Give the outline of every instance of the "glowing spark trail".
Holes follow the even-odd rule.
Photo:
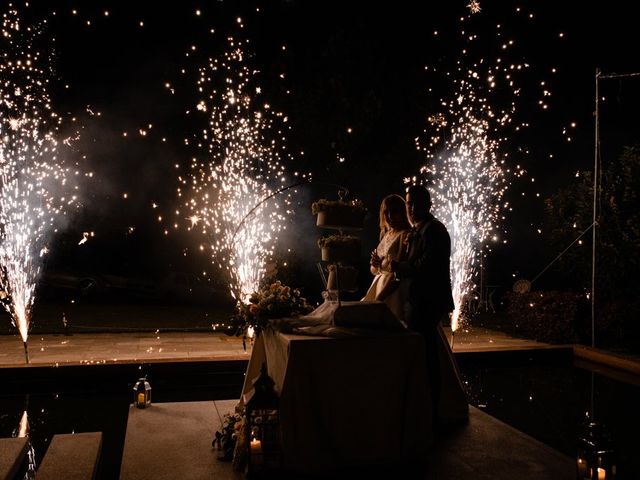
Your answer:
[[[452,331],[457,330],[464,298],[473,288],[473,276],[475,272],[478,253],[477,249],[493,229],[499,212],[499,203],[504,190],[504,177],[496,156],[497,141],[489,139],[489,124],[482,105],[473,105],[476,100],[472,95],[465,98],[464,107],[458,112],[460,116],[450,125],[450,136],[446,141],[444,149],[437,157],[435,162],[425,167],[420,171],[432,182],[431,188],[433,197],[435,215],[447,225],[452,238],[452,256],[451,260],[452,286],[455,308],[452,318]],[[470,88],[467,93],[471,93],[470,84],[461,81],[461,86]]]
[[[231,293],[237,301],[246,302],[251,293],[258,290],[260,281],[265,273],[265,262],[272,255],[277,234],[282,228],[283,215],[277,203],[263,204],[251,210],[285,182],[284,169],[280,160],[283,150],[281,145],[282,135],[275,127],[275,118],[283,115],[274,112],[268,104],[258,105],[257,95],[260,90],[253,85],[255,73],[246,63],[243,48],[246,43],[228,37],[228,50],[221,59],[210,59],[208,65],[200,69],[198,91],[201,96],[196,110],[209,116],[208,128],[201,133],[201,145],[207,146],[208,154],[206,160],[193,158],[190,178],[181,180],[187,190],[178,194],[188,196],[185,206],[188,210],[189,229],[200,229],[209,239],[212,256],[221,268],[229,273]]]
[[[515,83],[516,72],[527,70],[528,64],[509,64],[498,57],[493,65],[482,58],[470,65],[462,60],[457,62],[453,94],[450,100],[441,99],[440,103],[446,112],[429,116],[430,128],[428,163],[420,171],[432,190],[435,215],[447,225],[452,238],[452,251],[451,274],[455,309],[452,316],[452,331],[457,330],[461,321],[462,308],[465,299],[474,289],[474,277],[477,272],[484,242],[490,237],[497,238],[494,232],[504,208],[508,208],[508,204],[502,202],[503,195],[508,186],[507,175],[510,171],[503,167],[505,161],[497,156],[504,139],[504,128],[509,127],[517,131],[527,124],[514,125],[513,117],[519,90]],[[497,89],[507,93],[508,102],[490,102],[492,92]],[[478,37],[462,30],[462,36],[472,42]],[[462,58],[468,58],[469,50],[464,48]],[[512,40],[504,45],[513,45]],[[460,21],[468,20],[468,16]]]
[[[467,6],[469,9],[471,13],[476,14],[474,13],[478,13],[481,11],[481,7],[479,2],[476,0],[471,0],[469,4]]]
[[[36,283],[40,270],[40,257],[47,252],[46,238],[57,218],[64,213],[64,208],[76,202],[75,195],[57,197],[55,193],[65,187],[67,171],[56,157],[57,143],[54,136],[61,119],[53,112],[47,88],[51,74],[49,57],[36,49],[36,42],[42,39],[42,28],[28,27],[21,23],[18,12],[10,6],[10,10],[3,14],[0,65],[0,284],[5,296],[2,303],[20,332],[28,361],[27,340]]]

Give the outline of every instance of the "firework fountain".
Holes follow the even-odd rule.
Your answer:
[[[59,196],[59,192],[67,186],[67,171],[58,160],[55,134],[61,120],[53,111],[47,89],[52,74],[50,56],[39,51],[36,44],[43,39],[44,25],[30,27],[22,24],[18,11],[10,6],[2,19],[2,45],[0,61],[0,263],[0,285],[3,305],[10,315],[22,338],[27,363],[29,362],[27,341],[37,279],[41,269],[41,258],[47,251],[47,236],[53,229],[57,218],[64,213],[64,209],[76,201],[75,195]]]
[[[480,59],[471,65],[466,61],[458,61],[454,77],[454,93],[450,99],[439,99],[446,111],[429,116],[429,145],[423,148],[427,153],[428,162],[421,170],[422,178],[432,190],[435,215],[446,224],[452,237],[451,277],[455,309],[452,316],[452,331],[455,332],[463,321],[462,310],[464,300],[474,289],[474,278],[480,264],[486,242],[490,237],[497,238],[496,231],[503,210],[509,206],[503,202],[503,195],[508,186],[509,169],[505,168],[505,160],[498,153],[503,142],[504,129],[508,126],[518,128],[513,120],[519,91],[515,83],[515,76],[528,68],[528,64],[509,64],[498,57],[494,63]],[[470,15],[462,18],[462,37],[471,42],[477,40],[477,36],[465,32],[465,24],[472,15],[480,11],[472,9]],[[490,102],[491,94],[499,88],[509,99],[506,103]],[[461,57],[468,61],[468,51],[466,46]],[[504,50],[514,42],[506,42]]]
[[[504,188],[504,175],[495,155],[496,142],[488,137],[488,121],[478,116],[482,111],[476,111],[467,104],[462,110],[462,114],[450,128],[450,136],[447,140],[444,150],[434,157],[434,162],[422,168],[421,173],[429,179],[432,191],[435,215],[447,225],[452,237],[452,290],[455,306],[452,318],[452,331],[457,330],[461,317],[461,309],[464,297],[472,291],[474,286],[473,279],[477,266],[482,244],[493,230],[500,208],[500,201]],[[471,86],[466,82],[461,82],[466,88]]]
[[[229,274],[231,292],[236,301],[246,303],[251,293],[258,290],[259,284],[265,273],[265,263],[272,254],[278,233],[283,227],[284,214],[279,203],[269,202],[269,210],[263,201],[286,183],[281,158],[285,149],[278,142],[284,138],[274,125],[277,120],[286,121],[282,114],[274,112],[268,104],[260,102],[261,88],[255,84],[256,72],[247,65],[245,50],[248,42],[228,38],[228,49],[220,59],[209,59],[207,66],[201,68],[197,86],[201,98],[196,109],[208,116],[208,128],[202,131],[199,144],[208,151],[205,159],[193,158],[190,177],[181,179],[183,185],[178,194],[187,198],[184,204],[190,215],[190,229],[200,229],[208,240],[208,245],[200,249],[210,248],[214,262]]]

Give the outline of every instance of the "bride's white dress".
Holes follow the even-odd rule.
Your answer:
[[[362,300],[367,301],[379,300],[384,302],[395,316],[406,326],[405,315],[409,283],[408,279],[400,280],[391,292],[385,295],[388,290],[388,284],[396,281],[388,270],[388,265],[392,259],[397,260],[402,251],[405,247],[402,242],[402,232],[387,232],[381,240],[376,250],[379,257],[383,259],[380,272],[376,274],[365,296]],[[457,364],[441,324],[438,324],[436,346],[438,355],[440,374],[440,396],[437,409],[440,420],[447,421],[462,421],[468,419],[468,402],[461,382]]]
[[[396,282],[393,274],[389,271],[389,267],[391,260],[398,260],[401,254],[402,249],[406,247],[402,243],[402,235],[403,231],[388,231],[380,241],[376,249],[377,254],[382,260],[382,264],[379,272],[375,275],[371,285],[362,300],[365,301],[383,301],[406,328],[405,315],[405,306],[409,285],[407,281],[403,281],[399,282],[395,285],[389,285]]]

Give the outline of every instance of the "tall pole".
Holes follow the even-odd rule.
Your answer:
[[[595,139],[594,158],[593,181],[593,217],[592,240],[592,267],[591,290],[591,346],[595,348],[595,291],[596,269],[596,258],[597,220],[597,201],[598,195],[599,157],[600,153],[599,150],[600,146],[599,135],[599,87],[600,69],[597,67],[595,77]]]

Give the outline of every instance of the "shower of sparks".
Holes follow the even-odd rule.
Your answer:
[[[49,80],[52,76],[50,55],[37,50],[36,44],[43,41],[44,25],[28,26],[22,24],[17,10],[10,6],[8,11],[3,14],[0,65],[0,264],[0,287],[7,295],[2,302],[19,331],[26,348],[31,312],[35,296],[35,288],[41,265],[41,257],[48,251],[46,244],[48,234],[53,230],[57,219],[65,213],[65,209],[76,202],[76,194],[61,195],[61,191],[72,191],[67,184],[68,171],[58,157],[56,135],[61,119],[53,110],[47,91]]]
[[[467,6],[472,14],[479,13],[481,12],[481,7],[479,1],[475,0],[471,0],[469,4]]]
[[[448,228],[452,238],[451,276],[455,307],[452,317],[452,331],[456,330],[466,320],[462,317],[465,298],[469,298],[475,287],[474,282],[487,240],[499,241],[496,231],[502,217],[502,212],[510,208],[503,198],[511,177],[525,173],[518,167],[512,171],[506,166],[504,149],[507,131],[516,132],[528,127],[528,123],[518,123],[514,117],[521,89],[517,84],[518,76],[524,74],[530,67],[526,62],[512,63],[499,56],[492,63],[485,58],[470,61],[472,44],[477,43],[478,37],[465,29],[471,15],[460,19],[463,24],[461,35],[469,44],[463,50],[454,72],[450,76],[453,80],[453,95],[449,98],[440,98],[440,104],[445,112],[431,115],[428,119],[428,146],[421,148],[427,152],[427,164],[421,169],[422,179],[415,178],[407,181],[425,181],[432,191],[434,214],[443,221]],[[500,39],[500,50],[507,50],[514,45],[514,41]],[[548,97],[550,93],[545,89],[543,95]]]
[[[229,274],[231,295],[238,301],[247,302],[250,295],[257,290],[264,275],[266,262],[273,253],[277,236],[283,227],[284,214],[276,201],[262,202],[286,183],[282,161],[284,136],[276,126],[278,119],[283,124],[285,120],[282,114],[274,112],[267,103],[260,102],[260,89],[254,86],[256,72],[247,65],[244,49],[247,43],[228,38],[228,51],[219,59],[209,59],[208,65],[201,68],[197,86],[200,97],[195,111],[208,116],[208,128],[202,131],[198,146],[207,152],[205,158],[193,158],[190,175],[180,179],[183,186],[177,191],[180,197],[185,198],[184,205],[187,211],[188,229],[201,231],[205,236],[214,262]]]
[[[452,119],[444,145],[438,154],[431,157],[429,163],[420,170],[429,183],[433,198],[434,214],[443,221],[448,228],[452,238],[452,255],[451,260],[452,288],[455,306],[452,318],[452,331],[459,327],[461,309],[464,299],[474,288],[473,277],[477,266],[478,248],[494,229],[500,209],[500,201],[505,188],[505,177],[497,157],[498,141],[490,139],[490,109],[484,99],[477,97],[472,83],[460,79],[458,85],[464,94],[462,102],[456,100],[448,104]],[[439,130],[445,127],[435,126]],[[440,130],[439,135],[445,134]]]

